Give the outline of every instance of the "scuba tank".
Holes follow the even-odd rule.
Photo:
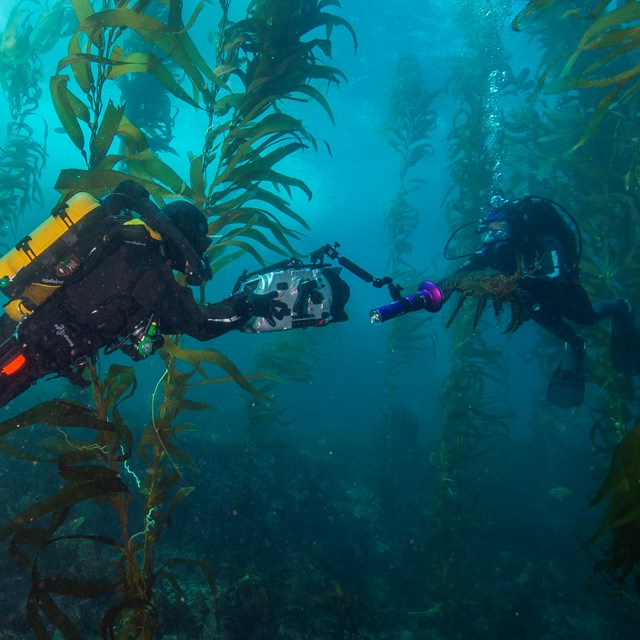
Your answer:
[[[3,307],[12,320],[17,321],[30,314],[56,291],[79,268],[87,254],[95,245],[96,237],[102,230],[109,216],[98,200],[89,194],[80,192],[76,194],[65,203],[55,208],[49,217],[0,259],[0,289],[10,300]]]
[[[509,223],[512,237],[516,251],[523,253],[525,248],[533,241],[538,234],[548,234],[555,237],[560,243],[565,253],[567,267],[571,269],[577,268],[580,261],[582,249],[582,240],[579,227],[574,217],[561,205],[549,199],[531,195],[507,203],[500,210],[506,217]]]

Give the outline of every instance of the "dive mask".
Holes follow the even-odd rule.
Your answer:
[[[481,237],[483,244],[490,244],[498,242],[503,242],[509,239],[510,235],[508,222],[505,216],[498,213],[492,212],[480,221],[477,232]]]

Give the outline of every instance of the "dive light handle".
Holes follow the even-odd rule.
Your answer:
[[[413,311],[417,311],[423,309],[433,313],[437,312],[442,308],[443,302],[443,294],[439,287],[434,283],[430,281],[423,281],[419,286],[418,291],[413,295],[403,297],[392,303],[370,310],[370,320],[371,324],[380,324],[386,321]]]

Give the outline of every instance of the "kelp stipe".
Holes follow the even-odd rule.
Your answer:
[[[611,82],[616,77],[607,70],[610,63],[616,64],[616,71],[631,79],[635,73],[633,54],[637,47],[626,47],[621,41],[624,21],[631,15],[637,16],[638,3],[629,3],[616,9],[609,3],[601,3],[590,12],[581,11],[575,16],[564,15],[562,3],[550,1],[547,13],[537,12],[533,2],[526,7],[530,15],[517,26],[542,44],[546,66],[538,86],[539,116],[535,118],[533,141],[528,150],[542,166],[541,176],[546,189],[556,188],[558,199],[575,203],[574,212],[582,230],[585,246],[581,263],[582,281],[593,300],[624,295],[637,310],[640,297],[637,274],[640,266],[637,256],[640,201],[638,197],[638,141],[640,133],[637,117],[638,100],[637,82]],[[634,386],[631,378],[619,375],[613,369],[609,352],[610,329],[607,321],[588,330],[587,369],[594,384],[589,391],[592,422],[589,434],[593,447],[593,473],[598,481],[607,476],[594,501],[601,502],[610,491],[609,510],[592,542],[609,532],[612,539],[596,569],[621,585],[635,570],[636,550],[626,537],[635,525],[631,504],[638,498],[631,490],[625,495],[619,482],[626,472],[622,460],[635,447],[637,426],[626,434],[636,415]],[[592,58],[588,68],[580,67],[587,51]],[[603,147],[611,151],[606,154],[599,153]],[[630,520],[624,525],[624,511]]]
[[[187,399],[188,388],[202,384],[213,384],[232,380],[258,397],[263,397],[227,358],[213,349],[193,350],[180,348],[177,338],[167,339],[161,353],[166,369],[157,382],[151,398],[151,422],[144,427],[136,449],[135,461],[144,463],[145,472],[138,475],[127,466],[126,471],[132,476],[143,498],[142,513],[136,513],[137,533],[130,533],[131,506],[128,499],[116,495],[113,506],[120,519],[123,543],[119,570],[122,582],[121,599],[106,610],[104,626],[109,635],[119,628],[126,638],[152,638],[157,624],[156,617],[155,594],[164,580],[181,598],[185,596],[178,577],[173,574],[171,567],[188,564],[200,570],[214,598],[218,596],[213,571],[207,563],[191,558],[167,557],[157,545],[163,531],[170,524],[175,510],[195,487],[187,485],[183,470],[198,471],[189,455],[179,446],[178,441],[182,435],[197,428],[194,424],[177,420],[182,411],[208,411],[211,405]],[[94,378],[98,403],[104,410],[113,407],[114,422],[118,427],[118,433],[130,433],[124,426],[116,406],[108,395],[104,397],[104,389],[117,389],[118,395],[132,395],[135,389],[135,380],[127,370],[118,368],[118,377],[108,375],[105,383]],[[228,371],[229,377],[209,377],[206,372],[206,365],[214,365]],[[190,368],[183,372],[176,365],[180,360]]]
[[[173,343],[163,354],[167,369],[155,389],[151,425],[145,426],[133,457],[134,436],[120,413],[120,403],[134,394],[137,384],[132,368],[113,365],[103,380],[91,369],[95,410],[71,401],[53,401],[41,404],[0,425],[0,452],[34,463],[56,463],[64,484],[58,492],[28,507],[0,528],[0,538],[11,538],[10,551],[18,563],[31,568],[33,584],[27,608],[28,618],[37,639],[50,639],[49,627],[55,627],[67,638],[81,638],[77,623],[64,611],[69,599],[101,598],[105,608],[102,626],[103,638],[152,638],[156,624],[155,594],[164,579],[182,596],[180,584],[169,568],[189,563],[201,571],[213,595],[217,594],[211,566],[191,558],[169,557],[157,545],[177,506],[194,490],[187,486],[182,469],[195,467],[188,455],[177,443],[180,436],[195,426],[175,419],[184,410],[208,410],[209,404],[190,401],[185,397],[193,375],[204,375],[203,365],[207,362],[226,365],[225,359],[214,352],[189,352]],[[108,570],[99,572],[90,580],[73,575],[47,574],[42,571],[43,559],[52,557],[58,550],[68,556],[70,542],[87,545],[110,559]],[[25,426],[54,427],[57,435],[44,443],[55,456],[32,455],[9,444],[5,437],[24,431]],[[99,519],[106,532],[87,531],[84,525],[74,525],[72,534],[65,530],[66,523],[79,517],[75,507],[87,501],[94,502],[103,514]],[[83,433],[93,429],[98,435],[92,440],[72,438],[67,431],[73,427]],[[250,382],[231,366],[231,376],[249,390],[254,390]],[[104,513],[107,504],[111,505],[120,532],[114,536],[112,518]],[[191,365],[186,374],[175,367],[176,359],[182,359]],[[220,382],[205,375],[204,382]]]
[[[298,421],[315,412],[315,407],[310,407],[308,412],[292,414],[288,411],[287,393],[283,391],[283,384],[311,384],[327,359],[326,354],[326,342],[333,338],[335,334],[323,331],[311,332],[294,330],[281,333],[265,347],[257,348],[253,359],[255,368],[259,371],[267,372],[262,380],[256,380],[255,387],[261,391],[261,397],[254,393],[246,397],[245,404],[246,420],[243,450],[243,481],[236,492],[238,503],[250,505],[253,499],[252,493],[256,488],[254,473],[254,458],[266,449],[291,446],[281,440],[280,435],[284,429],[295,428]],[[251,512],[250,506],[244,511]]]
[[[433,103],[438,91],[429,89],[424,81],[422,68],[418,57],[407,53],[398,59],[386,118],[382,126],[382,131],[391,147],[401,155],[399,170],[401,188],[407,187],[406,181],[409,170],[434,153],[431,141],[431,133],[436,125],[437,114],[433,107]],[[414,179],[407,181],[412,184],[420,184],[421,180]]]
[[[484,339],[480,331],[473,331],[474,317],[469,307],[461,311],[463,317],[451,327],[451,365],[440,391],[443,415],[439,440],[429,459],[436,491],[432,525],[427,547],[421,560],[434,574],[429,609],[445,626],[465,608],[467,573],[462,569],[465,565],[465,541],[486,525],[483,507],[487,498],[482,470],[485,457],[499,446],[500,440],[508,437],[510,413],[507,403],[496,404],[491,398],[508,398],[506,360],[503,348]],[[448,169],[453,183],[445,195],[444,205],[449,226],[454,230],[470,220],[479,218],[493,191],[503,181],[504,124],[497,96],[511,89],[512,78],[505,60],[497,25],[483,15],[475,2],[461,4],[457,18],[473,56],[456,65],[447,86],[458,105],[449,137]],[[466,254],[477,249],[470,241],[462,248]],[[491,42],[491,53],[487,55],[486,42]]]
[[[282,387],[286,384],[313,384],[318,373],[329,364],[331,351],[327,344],[335,338],[335,332],[316,331],[312,332],[295,330],[281,333],[265,345],[256,346],[253,360],[256,370],[266,372],[265,379],[256,381],[256,387],[263,392],[262,399],[253,394],[246,397],[246,413],[247,429],[245,441],[249,447],[258,447],[272,443],[274,429],[292,426],[307,413],[290,415],[286,394],[283,395]],[[315,413],[315,407],[309,407],[309,413]]]
[[[413,235],[425,215],[416,204],[422,188],[430,183],[422,177],[420,170],[425,167],[424,161],[433,154],[432,136],[437,114],[432,105],[438,92],[427,85],[419,58],[408,53],[398,58],[386,115],[380,130],[390,147],[399,154],[397,169],[399,178],[397,189],[384,208],[383,242],[388,249],[387,269],[391,278],[407,287],[413,287],[425,277],[411,262],[414,245]],[[435,352],[435,336],[426,326],[427,314],[411,314],[388,325],[386,332],[386,355],[384,363],[383,432],[380,442],[386,444],[386,450],[381,452],[383,468],[379,480],[380,492],[389,521],[395,508],[400,487],[397,471],[399,464],[395,421],[406,417],[396,406],[396,376],[415,359],[432,357]]]
[[[169,568],[182,563],[190,563],[201,569],[213,595],[217,593],[212,570],[206,563],[184,558],[167,558],[158,547],[158,542],[164,529],[169,526],[175,509],[195,488],[187,485],[182,469],[197,470],[189,456],[178,444],[179,436],[197,427],[189,422],[175,422],[180,412],[186,410],[204,411],[209,409],[209,404],[191,401],[186,398],[189,382],[195,374],[204,374],[202,363],[215,360],[205,352],[193,354],[180,348],[175,340],[167,340],[167,346],[161,354],[166,366],[165,371],[156,384],[151,400],[151,423],[145,426],[136,448],[136,460],[144,463],[145,473],[133,476],[143,498],[142,513],[137,515],[138,532],[131,534],[129,520],[131,509],[128,501],[118,499],[114,507],[120,518],[123,537],[123,552],[119,567],[123,586],[120,600],[111,606],[105,614],[103,634],[106,632],[113,637],[152,638],[157,625],[154,595],[164,579],[181,597],[185,597],[179,582]],[[192,367],[186,374],[176,367],[176,359],[184,359]],[[236,373],[238,380],[243,377]]]
[[[512,124],[509,138],[512,153],[523,167],[522,178],[534,192],[553,193],[556,200],[574,203],[572,209],[580,225],[585,245],[580,266],[582,281],[593,300],[608,298],[620,293],[634,302],[639,294],[635,274],[639,265],[636,258],[638,211],[638,199],[633,185],[637,182],[637,138],[639,130],[636,116],[638,95],[617,103],[615,108],[602,113],[597,128],[590,127],[601,96],[587,88],[563,89],[552,83],[562,69],[552,63],[573,52],[591,26],[610,11],[604,3],[590,11],[566,13],[561,2],[545,2],[546,13],[533,3],[529,3],[527,20],[519,25],[525,34],[536,40],[541,48],[545,66],[535,94],[536,108],[528,108],[529,124],[524,128],[523,112]],[[608,322],[588,329],[592,336],[587,356],[594,354],[588,366],[593,368],[593,375],[605,396],[616,389],[625,394],[611,366],[608,354]],[[619,406],[621,398],[608,400],[598,391],[598,409]],[[610,154],[599,154],[603,146],[611,150]],[[611,424],[619,421],[624,411],[616,417],[612,416]],[[612,14],[611,28],[616,29],[616,20]]]
[[[172,146],[176,121],[180,114],[181,107],[172,104],[170,90],[152,73],[137,73],[125,73],[115,80],[121,95],[122,101],[126,106],[127,117],[143,134],[151,150],[155,153],[171,153],[179,157],[178,152]],[[150,41],[142,39],[135,31],[128,30],[124,43],[125,50],[151,54],[160,60],[164,56],[163,52]],[[170,6],[152,2],[147,11],[148,15],[165,22]],[[181,67],[171,59],[165,59],[164,63],[169,71],[179,78]],[[121,142],[121,153],[125,150]]]
[[[113,637],[114,599],[127,603],[126,608],[149,609],[150,599],[139,597],[137,563],[132,551],[129,533],[131,493],[125,482],[137,477],[129,466],[133,436],[120,414],[119,403],[133,394],[137,384],[132,368],[113,365],[103,380],[99,380],[94,367],[90,368],[96,409],[92,409],[74,402],[59,400],[44,403],[19,415],[0,426],[0,436],[4,438],[20,428],[30,425],[56,427],[55,437],[44,441],[43,446],[58,455],[47,459],[24,454],[8,447],[4,439],[0,447],[4,453],[39,462],[56,462],[64,485],[57,493],[31,506],[3,526],[0,532],[1,537],[12,536],[10,547],[16,560],[31,569],[32,587],[27,606],[27,617],[36,638],[46,640],[55,636],[48,630],[55,627],[66,640],[84,637],[84,633],[69,613],[75,610],[72,599],[100,598],[106,611],[102,622],[103,638]],[[93,579],[79,577],[73,567],[77,557],[88,556],[100,556],[108,563],[89,567]],[[69,574],[60,574],[60,562],[53,576],[41,567],[61,553],[64,565],[69,567]],[[70,437],[69,428],[76,428],[83,436],[88,429],[96,431],[96,437],[90,440]],[[115,512],[120,531],[114,535],[109,514],[105,515],[108,504]],[[87,522],[95,526],[96,518],[102,531],[87,531]],[[96,507],[85,506],[80,517],[76,506],[92,501]],[[70,521],[71,533],[66,530]]]
[[[64,400],[56,400],[43,403],[0,424],[1,452],[37,464],[56,463],[63,484],[57,492],[33,504],[15,516],[0,528],[0,539],[10,538],[10,552],[20,564],[31,569],[32,586],[27,605],[27,618],[37,640],[48,640],[53,636],[49,631],[50,627],[57,628],[65,639],[82,637],[76,626],[65,613],[67,598],[90,598],[109,595],[118,589],[118,580],[114,574],[95,573],[91,580],[71,573],[67,575],[51,574],[42,569],[46,559],[54,555],[58,549],[75,543],[108,548],[118,554],[122,543],[110,536],[79,532],[75,526],[66,532],[66,523],[78,504],[91,501],[102,505],[120,494],[128,494],[128,489],[110,463],[112,453],[108,446],[119,438],[114,424],[100,417],[98,413],[81,404]],[[36,428],[55,428],[55,436],[45,441],[43,446],[48,455],[34,455],[9,444],[6,439],[24,433],[24,426]],[[96,431],[96,438],[86,439],[86,431]],[[70,435],[74,431],[80,432],[79,436]]]
[[[636,2],[630,2],[618,7],[604,1],[592,8],[566,10],[565,6],[557,0],[543,3],[529,2],[526,8],[514,19],[513,28],[517,30],[535,29],[538,23],[548,25],[554,22],[559,30],[571,33],[580,28],[580,35],[567,47],[563,47],[555,56],[547,58],[547,66],[539,81],[540,90],[557,94],[570,94],[577,91],[582,94],[591,93],[593,105],[587,124],[571,150],[576,150],[587,142],[607,117],[620,105],[638,99],[639,87],[638,79],[640,72],[636,63],[636,55],[639,42],[635,29],[628,27],[640,18],[640,10]],[[543,9],[555,14],[550,21]],[[571,22],[577,26],[567,29]]]
[[[343,18],[327,12],[325,3],[294,0],[285,12],[280,2],[252,2],[246,19],[233,24],[227,17],[228,2],[221,3],[223,10],[214,68],[210,66],[187,32],[203,8],[201,4],[186,25],[181,18],[181,3],[171,0],[166,21],[144,14],[147,3],[117,2],[117,7],[95,12],[88,3],[77,2],[74,6],[80,23],[69,45],[69,55],[58,64],[58,74],[51,79],[52,100],[65,130],[86,161],[87,169],[64,169],[55,186],[64,196],[79,189],[100,195],[131,175],[144,186],[160,204],[167,197],[183,196],[194,201],[210,218],[210,234],[221,236],[210,252],[215,271],[239,254],[227,252],[238,248],[263,262],[256,246],[293,255],[292,241],[298,233],[281,222],[281,215],[305,228],[306,222],[294,212],[288,201],[296,188],[311,197],[309,188],[301,179],[280,173],[275,166],[296,151],[309,146],[317,149],[317,142],[300,121],[282,110],[287,100],[319,102],[332,118],[329,102],[314,85],[318,80],[336,85],[344,78],[340,70],[319,63],[320,55],[330,56],[333,27],[344,26],[356,38],[350,25]],[[152,75],[173,98],[206,112],[210,124],[203,133],[204,147],[201,154],[190,154],[189,177],[183,178],[153,152],[143,132],[127,117],[126,104],[105,103],[104,86],[128,73]],[[125,50],[141,39],[151,44],[184,73],[184,87],[174,79],[167,65],[151,52]],[[304,41],[304,36],[318,28],[325,28],[326,37]],[[122,38],[127,29],[135,32],[139,38]],[[111,150],[116,140],[122,145],[118,153]]]
[[[191,195],[187,185],[170,166],[158,159],[142,131],[128,118],[126,103],[118,105],[106,98],[105,87],[126,74],[153,76],[170,95],[198,109],[197,95],[205,86],[203,77],[213,75],[190,38],[180,16],[180,3],[171,2],[165,22],[152,15],[144,15],[149,3],[105,2],[101,11],[94,11],[90,2],[73,2],[79,24],[69,42],[68,55],[58,63],[57,74],[50,81],[51,96],[57,114],[65,131],[84,159],[88,168],[62,169],[56,185],[63,197],[80,189],[100,196],[124,179],[134,176],[159,201],[172,194]],[[175,79],[168,66],[169,62],[178,67],[192,86],[192,94],[185,90]],[[124,36],[133,31],[138,38]],[[112,149],[117,144],[121,146],[117,152]],[[157,56],[160,51],[165,62]]]

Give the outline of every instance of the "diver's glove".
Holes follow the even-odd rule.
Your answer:
[[[542,281],[542,279],[532,274],[525,273],[518,279],[517,284],[521,289],[527,290],[535,286]]]
[[[556,279],[552,279],[548,276],[544,274],[535,275],[524,273],[517,282],[517,289],[525,292],[535,301],[547,299],[558,293],[562,285],[562,281]]]
[[[276,320],[282,320],[285,316],[290,314],[288,305],[279,299],[277,290],[266,294],[258,294],[251,292],[247,294],[247,308],[250,315],[264,318],[271,326],[276,326]]]
[[[518,306],[520,315],[523,321],[527,321],[531,319],[535,311],[539,309],[540,305],[535,304],[530,293],[526,288],[520,287],[520,280],[514,290],[515,302]]]

